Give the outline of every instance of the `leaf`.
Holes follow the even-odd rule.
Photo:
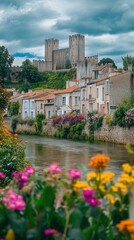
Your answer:
[[[70,237],[66,239],[73,240],[83,240],[83,235],[82,231],[78,228],[73,228],[69,230],[68,237]]]
[[[78,209],[77,208],[75,209],[74,210],[70,216],[70,218],[69,225],[70,223],[73,227],[78,228],[81,226],[81,221],[82,223],[83,216],[82,212]]]
[[[37,240],[39,237],[39,231],[35,229],[31,229],[27,231],[26,240]]]

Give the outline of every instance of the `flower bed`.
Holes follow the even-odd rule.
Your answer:
[[[51,165],[44,169],[44,175],[40,178],[36,174],[34,168],[29,166],[22,171],[12,173],[13,178],[9,185],[4,189],[1,190],[0,201],[0,239],[10,240],[17,239],[24,240],[28,239],[37,240],[47,239],[70,240],[110,240],[133,239],[134,231],[134,220],[129,220],[129,214],[130,192],[134,185],[134,166],[127,164],[122,165],[123,171],[117,182],[114,184],[114,173],[105,171],[110,158],[98,152],[97,156],[91,158],[89,165],[89,172],[86,177],[86,182],[83,178],[81,171],[78,169],[71,169],[67,172],[63,171],[56,163],[52,163]],[[1,172],[0,175],[1,180],[3,179],[5,173]]]

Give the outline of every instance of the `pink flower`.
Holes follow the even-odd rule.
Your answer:
[[[15,210],[24,210],[25,208],[25,203],[22,196],[15,193],[13,189],[8,190],[5,194],[5,195],[2,199],[2,201],[8,209]]]
[[[49,229],[44,230],[44,234],[47,235],[52,235],[50,234],[57,235],[60,233],[56,230],[51,228],[47,228]]]
[[[33,168],[30,166],[29,166],[23,171],[25,172],[30,175],[31,175],[35,172],[34,168]]]
[[[2,172],[0,172],[0,178],[3,179],[5,178],[5,174]]]
[[[82,175],[80,171],[75,169],[70,169],[69,172],[69,177],[72,179],[78,179],[82,177]]]
[[[98,200],[96,196],[93,195],[94,191],[95,190],[89,189],[85,190],[83,190],[83,194],[85,201],[91,205],[93,207],[97,207],[95,206],[101,205],[101,201]]]
[[[56,162],[52,162],[54,163],[50,164],[48,168],[45,169],[52,174],[59,173],[63,170],[58,166]]]

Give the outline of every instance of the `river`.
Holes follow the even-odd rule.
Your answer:
[[[75,168],[80,169],[84,172],[87,173],[89,170],[88,166],[89,160],[92,156],[96,155],[98,151],[102,151],[106,155],[110,157],[110,159],[107,170],[113,171],[118,177],[121,172],[121,165],[124,163],[129,161],[128,153],[126,151],[124,145],[111,144],[107,143],[93,143],[93,144],[86,142],[75,141],[67,140],[54,139],[46,137],[32,136],[25,136],[20,136],[25,146],[25,150],[26,158],[33,166],[35,166],[37,171],[40,172],[47,166],[53,162],[57,162],[65,171],[71,168]],[[28,141],[28,143],[25,142]]]

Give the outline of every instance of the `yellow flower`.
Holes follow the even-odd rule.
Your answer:
[[[133,169],[133,167],[129,164],[125,163],[127,164],[123,164],[122,167],[124,172],[127,173],[131,173]]]
[[[15,235],[13,230],[11,229],[9,229],[6,235],[5,240],[15,240]]]
[[[89,189],[89,187],[88,183],[84,181],[78,181],[80,180],[76,181],[77,182],[73,185],[73,189],[76,191],[80,189],[84,190],[85,189]]]
[[[100,153],[96,155],[97,156],[92,157],[90,163],[89,162],[89,167],[92,167],[96,169],[101,168],[105,168],[107,165],[107,163],[110,158],[106,156],[103,154]]]

